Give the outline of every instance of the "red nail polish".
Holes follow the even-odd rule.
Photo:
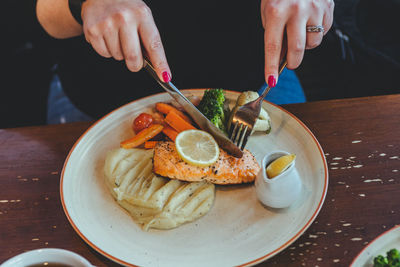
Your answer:
[[[170,74],[166,71],[165,70],[162,74],[163,81],[166,82],[164,83],[170,82],[171,78]]]
[[[268,84],[271,88],[276,86],[276,80],[274,76],[272,75],[271,74],[268,78]]]

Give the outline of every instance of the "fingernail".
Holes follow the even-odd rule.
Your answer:
[[[166,82],[164,83],[170,82],[171,78],[171,75],[166,71],[165,70],[162,74],[163,81]]]
[[[276,80],[274,76],[275,75],[272,75],[268,76],[268,82],[267,82],[268,84],[271,88],[276,86]]]

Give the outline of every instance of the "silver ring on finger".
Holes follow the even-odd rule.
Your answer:
[[[324,32],[324,27],[320,25],[315,25],[311,26],[306,26],[306,31],[309,32],[315,32],[319,33],[320,32]]]

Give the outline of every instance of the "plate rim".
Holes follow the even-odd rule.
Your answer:
[[[263,256],[237,266],[250,266],[265,261],[265,260],[274,256],[285,249],[299,238],[310,226],[314,221],[321,209],[325,200],[327,192],[329,180],[327,161],[322,147],[317,139],[310,129],[297,117],[287,110],[278,105],[264,99],[263,101],[279,109],[297,121],[306,131],[312,138],[316,145],[321,156],[324,168],[324,185],[322,195],[317,207],[310,218],[297,233],[286,242],[276,249]],[[64,174],[71,155],[84,136],[93,128],[112,114],[132,103],[163,94],[169,94],[166,92],[160,92],[155,94],[154,94],[131,101],[111,111],[96,121],[87,129],[79,137],[71,148],[64,162],[60,177],[60,198],[63,210],[68,220],[72,227],[79,236],[93,249],[104,256],[117,263],[127,266],[139,266],[134,264],[126,262],[111,255],[101,249],[89,240],[78,228],[73,221],[69,214],[65,203],[63,191]],[[189,92],[199,90],[203,91],[209,88],[195,88],[193,89],[182,89],[181,92]],[[231,90],[224,89],[225,92],[236,94],[240,94],[240,92]]]
[[[350,267],[353,267],[355,263],[363,253],[379,239],[393,231],[398,229],[399,227],[400,229],[400,224],[398,224],[387,230],[381,233],[370,241],[356,256],[352,261],[350,265]]]

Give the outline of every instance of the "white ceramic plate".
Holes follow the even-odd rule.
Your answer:
[[[123,265],[156,266],[214,266],[253,265],[277,254],[297,239],[311,224],[317,215],[324,201],[328,184],[327,164],[321,146],[308,128],[298,119],[280,107],[267,102],[263,103],[272,120],[273,130],[269,135],[259,134],[250,138],[247,147],[255,156],[259,162],[266,153],[273,150],[284,150],[297,154],[296,166],[303,182],[303,190],[300,200],[288,209],[274,210],[266,208],[257,200],[254,185],[224,186],[217,187],[215,203],[210,212],[198,220],[171,230],[152,230],[145,232],[132,220],[128,213],[114,201],[103,181],[103,164],[107,150],[119,147],[120,141],[132,136],[131,125],[134,118],[141,112],[150,112],[156,102],[162,101],[167,102],[172,100],[166,92],[144,98],[125,105],[112,112],[98,121],[83,134],[72,148],[65,162],[61,177],[60,189],[62,204],[67,217],[76,232],[94,249],[109,258]],[[204,90],[185,90],[184,94],[202,96]],[[239,93],[227,91],[225,96],[234,102]]]
[[[386,256],[386,252],[394,248],[400,250],[400,225],[392,228],[380,235],[371,242],[363,249],[353,261],[351,267],[373,267],[373,259],[379,255]]]

